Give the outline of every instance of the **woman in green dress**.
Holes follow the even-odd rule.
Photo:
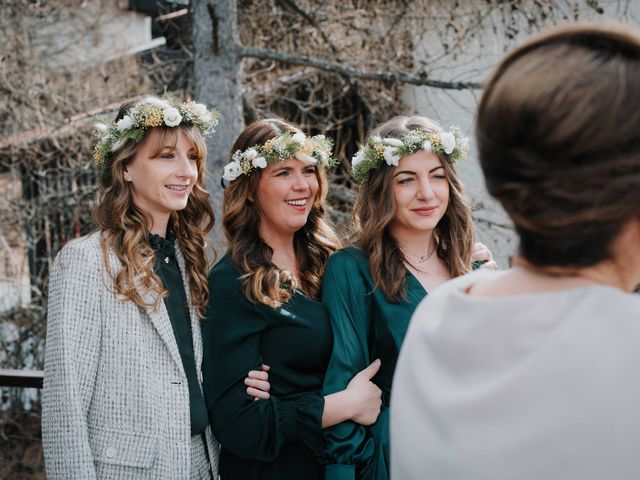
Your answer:
[[[361,184],[354,210],[356,245],[338,251],[328,260],[322,285],[322,300],[329,311],[334,335],[334,347],[324,384],[325,395],[342,390],[352,375],[375,358],[380,358],[383,365],[373,381],[382,389],[383,406],[377,422],[368,427],[347,421],[325,430],[326,480],[348,480],[361,479],[384,480],[390,476],[388,417],[392,378],[400,348],[414,310],[428,292],[449,279],[469,272],[474,260],[485,260],[489,268],[495,268],[490,252],[483,244],[474,244],[474,231],[470,208],[454,165],[467,154],[467,143],[457,129],[447,132],[425,117],[395,117],[373,130],[366,143],[352,159],[352,174]]]
[[[324,219],[327,182],[323,168],[331,164],[331,142],[323,136],[307,137],[296,127],[280,120],[268,119],[250,124],[236,140],[231,160],[225,168],[224,178],[228,184],[224,192],[223,225],[230,249],[209,275],[211,294],[203,335],[205,344],[203,368],[205,397],[214,432],[222,446],[219,471],[224,480],[278,479],[314,480],[323,478],[323,468],[316,459],[322,448],[322,428],[347,420],[366,425],[374,422],[379,412],[381,391],[369,380],[379,369],[379,361],[364,369],[339,391],[325,397],[322,392],[323,379],[332,350],[331,326],[325,307],[319,302],[321,278],[327,258],[340,246],[337,237]],[[269,398],[255,401],[244,392],[254,379],[244,379],[248,370],[257,370],[263,363],[271,366]]]

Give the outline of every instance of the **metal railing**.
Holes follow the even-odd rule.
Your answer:
[[[42,389],[43,384],[43,371],[39,370],[22,370],[0,369],[0,387],[9,387],[32,388]]]
[[[41,391],[43,379],[43,372],[38,370],[14,370],[0,369],[0,479],[23,480],[37,480],[45,478],[41,438]]]

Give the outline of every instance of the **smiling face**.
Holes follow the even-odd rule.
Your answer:
[[[291,235],[304,226],[314,203],[319,186],[316,167],[296,158],[291,158],[284,161],[269,165],[261,172],[255,197],[260,211],[260,219],[259,230],[262,238],[270,238],[274,236]]]
[[[151,130],[141,145],[133,159],[124,169],[124,178],[130,185],[133,203],[153,219],[153,226],[149,229],[154,233],[165,234],[169,216],[172,212],[184,209],[198,177],[199,153],[196,147],[187,134],[181,128],[164,135],[159,131]]]
[[[449,202],[449,185],[442,162],[436,154],[420,150],[414,154],[401,158],[398,165],[392,173],[392,190],[396,207],[391,227],[395,234],[422,232],[428,232],[433,230],[446,212]]]

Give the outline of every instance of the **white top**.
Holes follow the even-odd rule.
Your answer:
[[[392,476],[394,480],[454,479],[459,480],[595,480],[640,479],[640,295],[625,293],[612,287],[596,286],[553,292],[492,298],[466,295],[462,290],[469,285],[501,273],[478,271],[447,283],[423,300],[415,312],[400,355],[394,379],[391,407],[391,444]]]

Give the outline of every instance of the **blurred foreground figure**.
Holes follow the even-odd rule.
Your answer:
[[[525,480],[552,479],[640,479],[640,383],[640,297],[632,293],[640,282],[640,33],[620,26],[580,25],[557,29],[538,36],[508,55],[498,66],[486,87],[479,109],[476,131],[480,158],[489,192],[499,200],[513,221],[521,242],[514,269],[504,272],[478,271],[451,281],[421,303],[414,316],[397,365],[391,414],[392,476],[394,480],[423,479]]]

